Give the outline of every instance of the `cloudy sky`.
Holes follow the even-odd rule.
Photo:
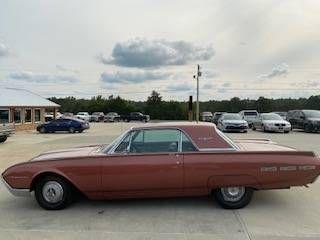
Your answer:
[[[159,91],[165,99],[180,100],[187,100],[188,95],[195,95],[195,82],[192,77],[196,70],[196,64],[200,64],[203,72],[200,82],[201,100],[216,99],[227,99],[235,96],[255,98],[260,96],[271,97],[307,97],[313,94],[320,94],[320,1],[312,0],[223,0],[219,1],[209,0],[170,0],[119,0],[115,1],[35,0],[26,1],[14,0],[0,0],[0,87],[14,87],[28,89],[44,96],[64,96],[89,97],[99,94],[107,96],[112,94],[135,100],[144,100],[153,89]]]

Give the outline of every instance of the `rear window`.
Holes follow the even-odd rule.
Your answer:
[[[259,114],[256,112],[244,112],[244,115],[247,116],[256,116]]]

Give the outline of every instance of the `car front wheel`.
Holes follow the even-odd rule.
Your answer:
[[[47,176],[47,177],[40,179],[36,185],[35,190],[35,196],[38,203],[41,207],[47,210],[59,210],[64,208],[71,202],[72,198],[72,191],[71,187],[66,181],[59,177],[53,176]]]
[[[251,188],[246,187],[242,186],[238,186],[236,187],[226,187],[217,189],[214,191],[214,195],[216,199],[220,206],[227,209],[237,209],[242,208],[249,204],[252,198],[253,193],[253,189]]]
[[[0,137],[0,143],[2,143],[6,141],[7,140],[7,136],[5,135],[1,136]]]

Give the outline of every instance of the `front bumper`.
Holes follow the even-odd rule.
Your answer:
[[[286,132],[291,130],[291,127],[289,126],[265,126],[265,130],[267,131],[276,132]]]
[[[225,127],[224,125],[224,130],[227,131],[241,131],[239,132],[243,131],[247,131],[248,127],[247,125],[226,125]]]
[[[15,196],[20,197],[30,197],[31,195],[30,189],[22,189],[12,188],[5,180],[1,174],[1,180],[10,193]]]

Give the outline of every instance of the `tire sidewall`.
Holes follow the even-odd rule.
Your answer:
[[[69,133],[75,133],[75,128],[74,127],[70,127],[69,129]]]
[[[224,208],[229,209],[237,209],[242,208],[249,204],[252,198],[253,193],[253,189],[248,187],[245,187],[245,192],[241,199],[235,202],[227,201],[224,198],[221,192],[221,189],[216,189],[214,192],[215,199],[217,200],[218,204]]]
[[[4,143],[7,139],[7,137],[5,134],[4,136],[0,136],[0,143]]]
[[[64,180],[61,178],[53,176],[50,176],[40,179],[36,185],[35,190],[35,196],[38,203],[41,207],[47,210],[59,210],[65,208],[71,201],[71,188],[69,184]],[[44,186],[48,181],[55,181],[57,182],[62,186],[63,190],[63,195],[62,200],[57,203],[50,203],[45,200],[42,193],[42,190]]]

